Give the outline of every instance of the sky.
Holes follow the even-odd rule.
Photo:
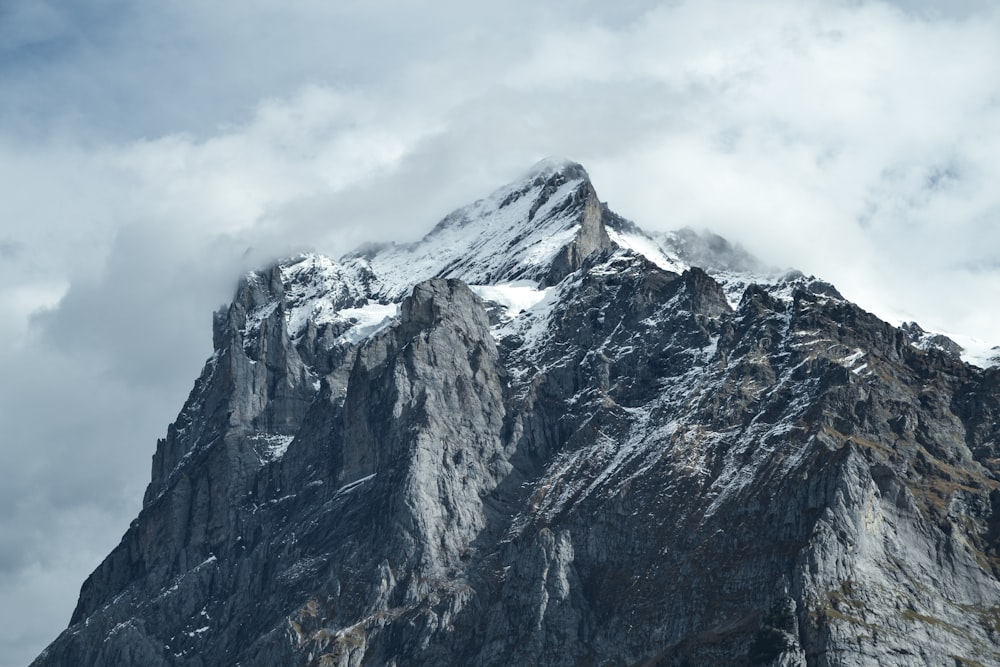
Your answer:
[[[139,509],[156,441],[174,418],[211,350],[211,312],[228,301],[242,272],[305,249],[340,255],[367,241],[416,240],[446,213],[517,177],[543,156],[581,161],[610,207],[649,230],[711,229],[774,265],[798,268],[831,281],[848,297],[882,317],[912,319],[929,328],[1000,344],[1000,11],[993,1],[713,0],[663,2],[578,0],[485,2],[378,0],[364,3],[170,0],[153,4],[111,0],[5,0],[0,6],[0,403],[0,525],[0,667],[24,666],[67,625],[82,582],[118,541]]]

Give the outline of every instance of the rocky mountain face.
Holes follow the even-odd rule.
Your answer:
[[[896,329],[844,299],[830,284],[799,274],[773,275],[720,238],[689,232],[650,236],[602,205],[582,166],[545,162],[519,181],[448,216],[418,244],[367,249],[336,261],[310,254],[245,276],[230,307],[215,316],[215,349],[177,419],[157,445],[143,508],[117,547],[85,582],[71,624],[32,665],[118,667],[504,665],[1000,666],[1000,371],[966,365],[944,340],[924,345],[920,328]]]

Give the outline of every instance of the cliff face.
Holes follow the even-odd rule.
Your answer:
[[[828,284],[796,274],[759,277],[753,260],[715,237],[650,237],[603,207],[580,165],[550,164],[443,220],[421,243],[330,260],[312,255],[245,277],[229,310],[216,315],[214,352],[175,423],[157,446],[144,506],[119,545],[85,583],[70,626],[33,664],[38,666],[395,665],[1000,665],[1000,372],[967,366],[941,346],[919,350],[913,338],[847,302]]]

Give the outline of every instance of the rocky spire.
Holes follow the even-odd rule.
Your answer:
[[[585,169],[577,163],[561,160],[543,160],[521,177],[468,206],[458,209],[447,216],[420,242],[407,246],[384,247],[367,257],[352,256],[348,261],[368,265],[382,280],[382,296],[397,301],[407,294],[415,276],[460,279],[469,284],[487,284],[516,280],[532,280],[544,286],[552,285],[580,267],[584,259],[595,251],[614,246],[604,225],[601,203]]]
[[[604,225],[604,215],[602,205],[588,175],[581,165],[569,162],[564,164],[562,169],[555,172],[549,177],[549,184],[575,175],[583,181],[576,194],[580,203],[578,214],[579,226],[574,237],[557,252],[551,261],[548,271],[543,280],[545,285],[555,285],[568,275],[580,269],[585,259],[595,252],[614,246]]]

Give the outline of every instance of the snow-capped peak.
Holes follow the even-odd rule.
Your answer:
[[[789,299],[799,289],[842,299],[832,286],[816,279],[765,266],[746,251],[716,235],[687,229],[649,233],[602,205],[583,165],[563,158],[546,158],[535,164],[520,177],[480,199],[445,216],[422,240],[411,244],[370,246],[335,261],[312,253],[279,264],[283,293],[266,302],[255,302],[245,328],[248,333],[275,310],[282,300],[289,337],[300,337],[310,322],[318,328],[333,325],[329,333],[335,340],[356,343],[391,320],[393,311],[417,283],[430,278],[456,278],[476,287],[482,295],[504,305],[511,317],[526,308],[505,305],[504,299],[516,294],[518,303],[529,297],[537,300],[552,286],[581,267],[585,258],[596,250],[617,248],[643,256],[663,270],[679,273],[694,267],[702,268],[722,286],[731,307],[736,307],[749,284],[760,284],[775,297]],[[982,345],[983,353],[965,359],[982,366],[995,365],[998,352]]]
[[[352,257],[346,261],[364,263],[379,277],[381,290],[378,296],[390,300],[402,299],[416,281],[433,277],[459,278],[470,284],[490,284],[518,280],[552,283],[578,267],[584,257],[598,247],[611,246],[601,220],[600,203],[585,171],[580,165],[567,161],[548,160],[537,165],[523,177],[498,189],[486,197],[449,214],[419,242],[404,246],[391,246],[372,253],[368,258]]]
[[[400,303],[416,283],[434,277],[457,278],[474,285],[516,285],[523,291],[530,283],[540,288],[554,284],[579,267],[584,259],[596,249],[613,247],[603,223],[602,207],[582,165],[566,160],[544,159],[518,179],[443,218],[420,242],[404,245],[371,246],[336,260],[310,253],[278,264],[282,294],[274,294],[269,301],[255,302],[249,315],[247,333],[273,312],[282,300],[289,337],[299,338],[311,321],[315,326],[334,325],[336,340],[356,342],[362,329],[373,330],[370,314],[381,322],[387,316],[384,308]],[[252,274],[247,280],[263,290],[264,275]]]
[[[546,179],[555,174],[561,173],[570,178],[576,179],[580,178],[589,180],[589,176],[582,165],[566,158],[556,157],[546,157],[535,163],[524,175],[520,180],[525,181],[532,181],[538,178]]]

